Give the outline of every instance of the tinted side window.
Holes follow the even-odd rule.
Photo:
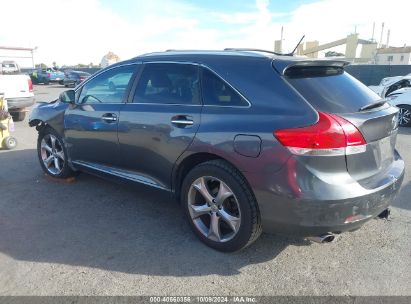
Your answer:
[[[133,99],[133,103],[150,103],[173,104],[199,104],[199,84],[198,67],[194,65],[188,64],[160,63],[153,63],[151,64],[146,64],[143,71],[136,89],[135,95]]]
[[[81,104],[88,103],[122,103],[126,89],[136,67],[136,65],[128,65],[126,66],[118,67],[106,71],[97,76],[85,84],[82,89],[78,101]]]
[[[202,93],[203,101],[204,105],[232,106],[249,106],[248,102],[243,98],[233,89],[225,82],[219,77],[209,70],[207,69],[203,69],[202,76]]]

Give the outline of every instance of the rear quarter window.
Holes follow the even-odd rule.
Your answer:
[[[249,106],[248,102],[241,96],[229,85],[214,73],[207,69],[202,69],[202,96],[204,105],[223,106],[243,106],[245,107]]]
[[[291,68],[285,72],[285,76],[288,82],[318,111],[336,113],[351,113],[358,112],[360,108],[369,104],[374,103],[382,98],[375,93],[359,81],[350,75],[341,68],[315,67],[305,67],[301,68]]]

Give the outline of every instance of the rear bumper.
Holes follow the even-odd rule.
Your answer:
[[[35,101],[35,98],[33,97],[25,97],[23,98],[11,98],[7,99],[8,108],[10,111],[23,109],[30,106],[34,105]]]
[[[357,229],[369,220],[375,217],[388,207],[398,193],[404,177],[404,161],[398,156],[392,166],[392,170],[387,173],[390,177],[388,182],[375,189],[367,189],[355,182],[335,185],[327,182],[308,178],[295,184],[290,182],[287,166],[274,175],[268,176],[246,175],[253,189],[259,206],[264,232],[289,234],[303,236],[315,236],[327,233],[339,233]]]

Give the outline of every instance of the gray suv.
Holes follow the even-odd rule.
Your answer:
[[[193,231],[207,245],[221,251],[234,251],[245,247],[257,239],[262,231],[294,234],[322,241],[331,241],[334,234],[354,230],[386,210],[399,190],[404,174],[404,163],[395,148],[398,125],[398,111],[344,71],[346,61],[312,60],[290,56],[281,56],[268,52],[230,49],[222,51],[171,51],[147,54],[107,67],[92,76],[75,89],[64,92],[57,101],[40,104],[33,109],[29,123],[38,129],[38,156],[43,170],[53,177],[66,178],[80,171],[135,182],[173,193],[179,200]]]

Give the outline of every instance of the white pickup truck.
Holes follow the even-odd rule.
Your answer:
[[[32,81],[28,75],[0,75],[0,93],[4,93],[4,98],[7,102],[8,106],[8,110],[13,117],[14,121],[20,121],[24,120],[26,113],[26,108],[32,106],[35,102]]]

